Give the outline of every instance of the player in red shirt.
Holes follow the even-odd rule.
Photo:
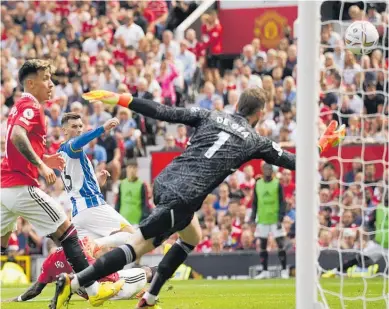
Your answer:
[[[21,216],[32,224],[39,235],[48,235],[59,240],[69,263],[75,271],[80,271],[90,266],[78,242],[77,231],[68,219],[62,208],[55,200],[39,189],[38,176],[42,175],[48,184],[52,184],[57,180],[53,168],[63,170],[65,161],[59,154],[51,155],[45,155],[46,133],[46,122],[43,110],[43,103],[50,99],[54,85],[50,78],[53,68],[49,62],[36,59],[32,59],[25,62],[19,70],[19,80],[25,91],[22,96],[15,104],[11,110],[8,117],[6,137],[6,154],[1,165],[1,189],[2,193],[1,214],[1,253],[5,252],[9,237],[15,226],[17,217]],[[114,285],[100,285],[96,282],[89,283],[87,288],[91,304],[100,304],[117,294],[124,282],[120,281]]]
[[[41,272],[36,282],[31,285],[26,291],[17,297],[11,298],[5,302],[20,302],[32,299],[38,296],[46,286],[48,284],[56,281],[57,276],[64,272],[69,274],[73,272],[72,268],[67,261],[62,247],[58,247],[56,251],[48,256],[43,263]],[[155,272],[155,268],[145,267],[137,268],[123,270],[112,274],[101,279],[99,282],[116,282],[121,279],[125,279],[125,284],[122,289],[114,299],[129,299],[144,288],[148,281],[150,282]],[[92,255],[94,244],[87,237],[82,240],[79,240],[79,244],[83,247],[86,256],[88,260],[89,264],[93,264],[96,260]],[[88,299],[88,295],[82,288],[75,292],[83,298]],[[104,252],[98,251],[101,255]]]
[[[217,12],[213,11],[204,19],[204,23],[201,28],[202,36],[202,49],[206,50],[207,62],[207,66],[210,70],[214,81],[218,80],[220,77],[219,73],[220,63],[220,56],[222,52],[222,34],[223,30],[217,16]]]
[[[177,132],[178,136],[175,138],[176,146],[182,149],[186,149],[189,139],[187,136],[187,130],[185,125],[180,124],[177,128]]]

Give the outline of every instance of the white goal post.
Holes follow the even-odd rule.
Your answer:
[[[296,205],[298,205],[296,215],[296,309],[316,309],[323,308],[317,301],[317,272],[316,268],[317,260],[317,214],[318,210],[317,191],[317,171],[319,159],[317,144],[318,134],[317,130],[319,87],[319,56],[320,34],[320,1],[298,1],[298,29],[297,42],[298,46],[297,65],[297,108],[296,113],[298,134],[296,141]]]

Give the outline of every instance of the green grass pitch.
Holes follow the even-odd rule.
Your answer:
[[[295,308],[295,280],[268,280],[264,281],[252,280],[212,280],[170,281],[163,290],[160,297],[160,306],[164,309],[234,309],[238,308],[253,309],[290,309]],[[344,300],[343,307],[338,297],[326,293],[326,298],[331,309],[386,309],[387,305],[384,300],[377,300],[383,297],[386,288],[386,297],[388,297],[388,285],[381,276],[380,278],[366,280],[366,290],[362,279],[344,279],[343,292],[345,299],[365,296],[373,301],[367,301],[365,308],[362,300]],[[54,285],[49,285],[38,298],[32,301],[21,303],[1,303],[1,309],[42,309],[47,307],[50,298],[53,294]],[[135,307],[136,299],[126,301],[107,301],[100,309],[131,309]],[[1,291],[2,300],[19,295],[25,290],[25,286],[12,287],[8,286],[2,286]],[[323,288],[335,293],[339,293],[341,286],[339,279],[320,280]],[[89,303],[74,295],[68,309],[81,309],[92,308]]]

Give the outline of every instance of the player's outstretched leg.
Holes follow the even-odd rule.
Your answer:
[[[138,303],[137,308],[151,308],[155,309],[159,308],[156,304],[157,299],[160,291],[165,282],[171,278],[177,269],[186,259],[188,255],[194,248],[201,239],[201,228],[196,214],[189,225],[183,230],[179,232],[180,237],[165,255],[160,263],[152,281],[148,292],[146,292]]]
[[[122,269],[126,265],[136,260],[137,256],[139,257],[153,249],[152,239],[145,240],[141,232],[138,229],[134,234],[131,240],[131,244],[123,245],[112,250],[96,260],[95,264],[89,266],[76,274],[69,277],[71,290],[74,291],[87,284],[102,278]],[[101,284],[97,286],[97,293],[95,293],[97,297],[93,297],[93,294],[89,295],[89,300],[92,305],[100,304],[101,298],[104,302],[108,290],[116,290],[122,288],[112,283],[110,287],[108,284],[104,285]],[[59,301],[65,299],[68,290],[63,288],[58,293],[57,290],[52,303],[55,303],[55,299]],[[62,308],[58,306],[50,308],[53,309]],[[68,283],[65,280],[65,287]],[[110,294],[113,296],[116,294],[112,293]]]
[[[78,241],[78,235],[76,229],[67,219],[58,229],[54,235],[60,241],[67,259],[67,260],[76,273],[82,271],[88,268],[89,264],[81,247]],[[89,296],[90,304],[99,303],[117,294],[120,289],[117,284],[109,283],[103,286],[99,285],[94,278],[83,283],[84,286]],[[69,301],[71,294],[70,283],[70,279],[64,276],[58,280],[55,295],[51,302],[50,307],[52,309],[57,309],[61,308]]]

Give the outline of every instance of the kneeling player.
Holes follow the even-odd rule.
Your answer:
[[[55,252],[49,255],[43,263],[41,273],[36,282],[31,285],[26,291],[17,297],[6,300],[9,302],[20,302],[32,299],[38,296],[46,286],[48,284],[55,281],[58,276],[62,273],[72,273],[73,271],[70,265],[67,261],[62,247],[59,247]],[[154,273],[154,268],[146,267],[139,268],[125,269],[109,275],[98,281],[103,284],[106,282],[116,282],[122,279],[125,283],[117,295],[110,300],[130,299],[132,298],[143,289],[148,282],[150,282]],[[95,246],[87,237],[79,241],[79,242],[88,260],[89,264],[93,264],[98,256],[91,256]],[[74,292],[83,298],[88,299],[88,295],[84,288],[81,288]],[[101,250],[98,255],[103,253]]]
[[[262,168],[263,178],[258,180],[255,185],[254,198],[251,218],[253,222],[256,217],[257,227],[255,236],[260,238],[260,257],[263,270],[255,279],[263,279],[270,278],[270,274],[268,270],[268,254],[267,247],[268,237],[271,232],[276,241],[279,249],[278,254],[282,267],[281,276],[284,280],[290,277],[286,269],[286,253],[284,248],[285,238],[286,234],[282,227],[282,222],[285,212],[285,203],[283,195],[283,189],[277,178],[273,178],[273,168],[271,164],[263,163]]]

